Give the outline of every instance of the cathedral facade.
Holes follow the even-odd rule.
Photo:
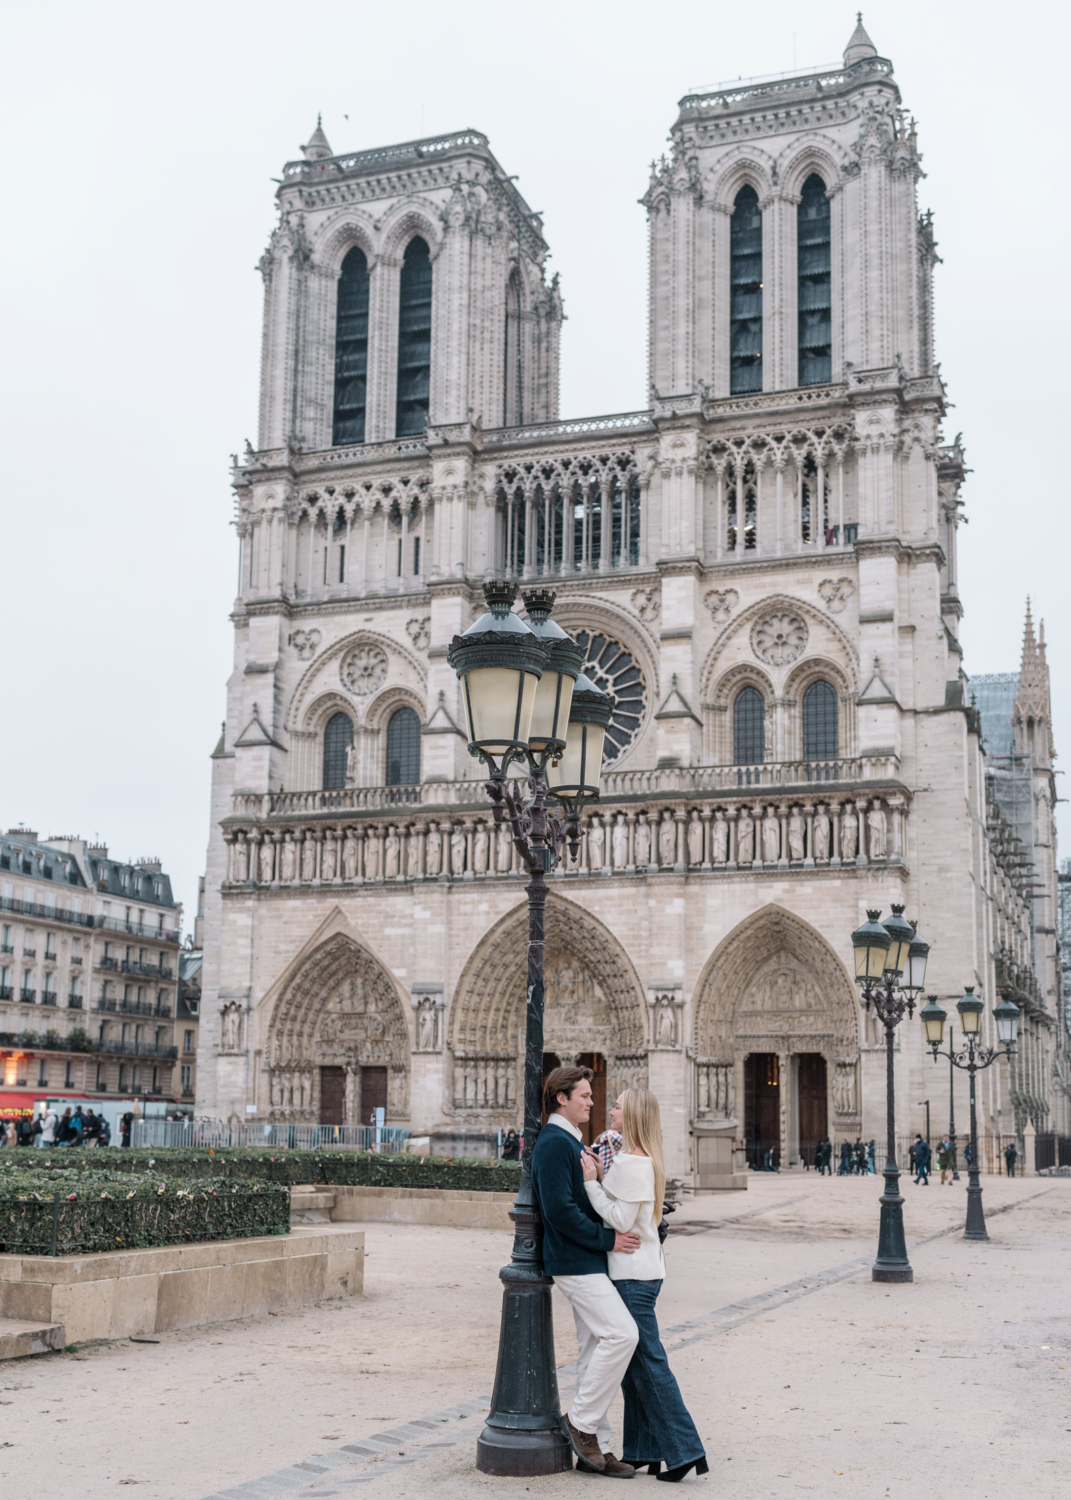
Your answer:
[[[214,755],[198,1093],[201,1113],[252,1121],[367,1122],[374,1108],[444,1151],[481,1152],[521,1115],[527,908],[516,853],[491,820],[480,766],[469,756],[448,643],[483,611],[481,580],[506,575],[557,591],[554,618],[583,645],[586,673],[615,697],[600,804],[588,816],[578,864],[555,871],[547,906],[546,1061],[582,1059],[594,1067],[599,1104],[627,1084],[648,1084],[662,1100],[670,1175],[714,1186],[769,1149],[782,1164],[806,1160],[817,1139],[883,1135],[884,1045],[852,985],[850,935],[870,908],[902,903],[932,945],[928,987],[947,1001],[971,984],[995,1004],[1002,942],[1036,978],[1038,1092],[1018,1091],[1005,1061],[980,1080],[987,1131],[1051,1128],[1066,1103],[1066,1042],[1054,955],[1033,937],[1029,888],[1018,871],[993,893],[1013,846],[994,837],[981,734],[961,656],[955,545],[965,458],[940,432],[946,399],[932,340],[933,225],[918,209],[919,149],[892,71],[860,26],[836,69],[686,96],[644,198],[649,229],[649,399],[645,410],[572,421],[557,413],[560,287],[546,277],[544,228],[476,131],[336,156],[319,127],[278,187],[279,222],[261,264],[265,290],[259,443],[234,468],[240,558],[226,724]],[[916,1127],[915,1099],[942,1097],[916,1021],[902,1025],[897,1054],[903,1129]]]

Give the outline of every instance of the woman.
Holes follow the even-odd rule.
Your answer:
[[[608,1273],[639,1329],[640,1339],[622,1384],[625,1406],[623,1460],[629,1464],[646,1466],[661,1481],[680,1482],[693,1467],[698,1475],[709,1472],[700,1438],[682,1399],[659,1336],[655,1305],[666,1272],[658,1230],[664,1196],[665,1178],[659,1108],[655,1096],[647,1090],[627,1089],[620,1097],[611,1113],[611,1124],[622,1132],[622,1145],[604,1179],[593,1155],[582,1157],[585,1187],[592,1205],[610,1228],[639,1235],[640,1247],[632,1254],[608,1253]]]

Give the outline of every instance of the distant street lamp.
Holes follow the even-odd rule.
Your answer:
[[[471,752],[489,768],[488,792],[496,825],[508,819],[514,844],[528,871],[527,1007],[524,1088],[524,1144],[520,1188],[510,1213],[516,1229],[510,1264],[499,1272],[504,1288],[497,1367],[490,1413],[477,1445],[477,1469],[495,1475],[522,1477],[558,1472],[572,1467],[571,1448],[562,1431],[555,1366],[550,1287],[542,1262],[542,1227],[531,1185],[531,1158],[542,1115],[546,873],[559,863],[566,843],[576,860],[583,807],[598,796],[604,740],[614,702],[581,672],[582,650],[549,616],[556,594],[543,588],[522,593],[530,624],[511,611],[517,590],[512,582],[490,582],[483,586],[489,610],[451,643],[448,659],[461,681]],[[514,762],[526,765],[528,777],[507,776]],[[558,809],[547,810],[548,795],[558,803]]]
[[[892,904],[892,916],[881,924],[879,909],[867,910],[867,921],[852,934],[857,984],[862,988],[862,1002],[868,1013],[872,1007],[886,1030],[887,1148],[884,1171],[885,1189],[881,1197],[878,1254],[871,1271],[874,1282],[912,1282],[913,1271],[907,1257],[898,1169],[895,1157],[894,1031],[905,1013],[912,1015],[916,996],[923,989],[929,947],[903,918],[903,905]]]
[[[948,1052],[940,1051],[947,1014],[932,994],[919,1014],[935,1061],[939,1055],[949,1057],[950,1066],[968,1071],[970,1082],[970,1122],[971,1138],[965,1238],[976,1240],[989,1239],[985,1223],[979,1174],[975,1080],[977,1072],[989,1067],[1001,1056],[1013,1057],[1021,1009],[1005,995],[993,1011],[999,1041],[1004,1049],[1003,1053],[996,1048],[981,1046],[980,1037],[983,1003],[970,985],[956,1005],[967,1046],[957,1050],[950,1043]]]

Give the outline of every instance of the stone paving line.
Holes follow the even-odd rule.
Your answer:
[[[474,1435],[472,1427],[447,1440],[440,1428],[488,1410],[491,1395],[485,1395],[419,1418],[329,1453],[320,1453],[254,1480],[215,1492],[203,1500],[305,1500],[339,1494],[339,1488],[311,1488],[310,1476],[326,1476],[322,1483],[342,1487],[367,1483],[427,1457]],[[668,1353],[672,1353],[723,1333],[849,1279],[873,1263],[869,1253],[724,1306],[662,1330]],[[1026,1205],[1055,1190],[1049,1186],[1039,1192],[989,1211],[989,1218]],[[963,1230],[962,1218],[912,1243],[918,1247]],[[575,1388],[575,1362],[558,1368],[560,1394],[567,1395]],[[792,1198],[733,1217],[735,1223],[788,1206],[800,1200]],[[384,1463],[368,1462],[387,1454],[395,1455]]]

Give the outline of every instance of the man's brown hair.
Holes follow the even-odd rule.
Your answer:
[[[563,1093],[570,1098],[574,1088],[583,1080],[592,1081],[594,1074],[590,1068],[572,1065],[557,1067],[547,1077],[544,1084],[543,1101],[544,1109],[548,1115],[557,1111],[558,1107],[557,1097],[558,1093]]]

